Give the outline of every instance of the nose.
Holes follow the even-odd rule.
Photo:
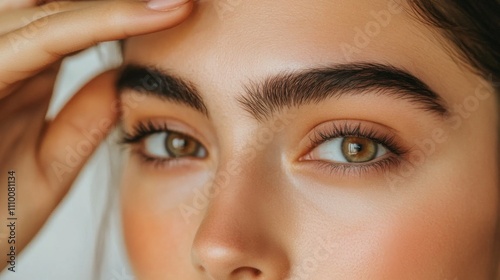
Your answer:
[[[286,217],[279,199],[271,200],[265,197],[272,196],[272,188],[266,188],[265,183],[256,181],[254,176],[241,174],[237,178],[231,178],[231,184],[225,188],[212,198],[204,217],[196,233],[191,252],[193,264],[199,273],[210,279],[222,280],[243,279],[257,279],[261,280],[284,279],[289,272],[289,262],[282,235],[287,233],[283,227],[285,223],[280,223],[278,217]],[[267,194],[263,195],[260,190],[264,190]]]

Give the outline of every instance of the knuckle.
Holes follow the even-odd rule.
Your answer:
[[[103,5],[102,11],[102,18],[106,20],[110,24],[121,24],[127,21],[128,18],[132,15],[134,11],[134,7],[129,2],[125,1],[111,1]]]
[[[71,4],[70,2],[66,1],[52,1],[54,2],[45,3],[39,6],[38,9],[38,10],[46,13],[47,15],[50,14],[56,13],[68,8]]]
[[[123,38],[128,35],[126,29],[127,24],[136,12],[137,7],[125,1],[112,1],[109,3],[105,4],[99,12],[99,18],[104,20],[104,24],[107,26],[108,34],[114,34],[113,38],[114,37],[118,38]]]

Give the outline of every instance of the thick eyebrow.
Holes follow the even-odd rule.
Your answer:
[[[238,97],[238,101],[256,120],[263,121],[284,109],[309,104],[317,104],[329,98],[339,98],[345,95],[366,94],[386,95],[413,103],[420,109],[441,116],[446,116],[450,113],[443,99],[422,81],[405,70],[389,65],[373,63],[351,63],[349,64],[337,64],[330,67],[315,68],[274,75],[262,81],[250,81],[244,86],[245,94]],[[116,84],[118,91],[122,93],[124,89],[130,89],[142,94],[146,94],[188,106],[208,116],[208,110],[201,96],[195,86],[190,82],[153,67],[136,65],[126,65],[119,77]]]
[[[449,111],[443,99],[419,79],[408,72],[390,65],[371,63],[355,63],[351,64],[338,64],[331,67],[308,69],[297,72],[284,73],[268,78],[262,82],[250,82],[245,87],[246,93],[237,98],[243,108],[259,121],[269,119],[273,114],[286,108],[297,107],[308,104],[317,104],[326,99],[343,97],[344,95],[367,94],[387,95],[399,99],[406,100],[416,105],[419,109],[436,114],[441,117],[448,115]]]
[[[126,89],[134,90],[135,92],[150,95],[173,102],[179,103],[190,107],[208,116],[208,111],[198,91],[194,85],[188,81],[187,81],[151,66],[144,66],[129,64],[124,67],[116,82],[116,89],[121,93]]]

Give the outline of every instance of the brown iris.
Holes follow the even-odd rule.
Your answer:
[[[165,140],[165,145],[169,155],[173,157],[177,157],[196,156],[199,151],[200,147],[197,141],[190,137],[179,133],[174,132],[170,132]]]
[[[377,143],[367,138],[353,137],[345,137],[342,142],[342,153],[345,158],[348,162],[358,163],[362,163],[367,162],[372,160],[376,157],[378,149]]]

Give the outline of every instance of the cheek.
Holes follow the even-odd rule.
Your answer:
[[[444,278],[477,279],[489,279],[495,263],[495,249],[498,214],[498,164],[494,147],[498,147],[498,139],[491,134],[491,129],[484,120],[493,118],[481,115],[493,110],[484,110],[462,121],[462,127],[454,131],[450,130],[446,141],[437,143],[435,153],[429,155],[425,163],[417,173],[422,175],[409,176],[401,187],[414,190],[407,194],[403,204],[410,205],[401,209],[394,215],[402,217],[394,221],[393,242],[388,243],[388,256],[395,256],[388,266],[407,272],[410,271],[416,275],[425,268]]]
[[[496,173],[490,168],[484,168],[480,166],[495,166],[495,161],[487,157],[471,166],[464,163],[470,155],[463,154],[463,158],[450,160],[450,156],[441,156],[437,158],[429,158],[429,164],[403,180],[394,188],[383,186],[368,186],[357,191],[352,188],[335,188],[319,193],[316,189],[327,190],[327,186],[316,187],[305,180],[299,183],[309,188],[299,196],[302,200],[295,205],[311,205],[311,207],[302,209],[296,217],[306,230],[297,235],[296,242],[302,250],[298,255],[296,274],[310,273],[312,279],[352,278],[391,279],[407,279],[409,274],[416,279],[489,279],[495,255],[493,251],[498,211]],[[328,253],[327,261],[314,257],[314,250]],[[325,240],[311,247],[310,242],[317,239]],[[306,262],[303,257],[309,254],[312,261]],[[450,147],[455,151],[460,149]]]
[[[174,277],[172,273],[176,273],[174,279],[183,279],[188,276],[178,273],[187,273],[190,269],[190,250],[198,222],[202,215],[204,205],[197,204],[193,201],[198,186],[206,185],[207,175],[199,172],[192,176],[167,176],[161,172],[154,172],[159,174],[137,175],[148,173],[143,170],[135,173],[139,167],[131,167],[126,169],[122,185],[121,200],[122,221],[125,241],[130,260],[138,279],[163,279],[167,276]],[[186,215],[186,207],[190,212]]]
[[[330,231],[318,230],[330,246],[330,254],[327,261],[320,263],[322,267],[312,279],[327,279],[333,275],[346,279],[351,277],[377,279],[407,279],[408,275],[412,275],[413,279],[468,279],[488,279],[492,266],[495,225],[496,219],[496,202],[489,199],[471,200],[469,194],[451,195],[435,193],[433,199],[424,199],[401,204],[388,211],[365,213],[365,218],[355,221],[336,220],[342,225],[330,225]],[[301,270],[306,271],[307,265],[303,264]],[[312,232],[310,236],[318,236]]]
[[[140,279],[163,279],[172,272],[174,267],[181,268],[175,271],[188,271],[189,267],[186,261],[190,261],[189,250],[192,239],[189,233],[192,232],[189,227],[177,213],[165,213],[161,215],[153,214],[145,209],[141,209],[136,203],[131,203],[124,200],[122,208],[124,233],[125,241],[130,261],[139,280]]]
[[[393,275],[412,273],[419,276],[425,271],[426,275],[420,277],[430,279],[439,275],[443,277],[457,277],[468,279],[487,279],[490,275],[494,254],[495,234],[498,214],[497,187],[493,174],[469,167],[461,169],[457,166],[452,167],[448,165],[438,169],[440,172],[425,172],[429,179],[421,181],[420,186],[415,186],[417,190],[409,199],[405,200],[406,207],[399,208],[387,231],[391,233],[386,244],[386,255],[391,257],[385,265],[391,268]]]

